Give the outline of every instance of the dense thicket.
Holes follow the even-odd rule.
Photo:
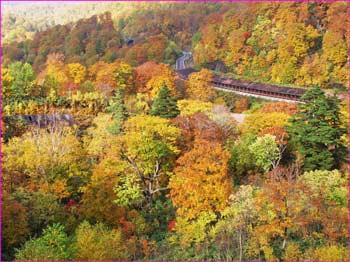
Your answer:
[[[3,114],[2,175],[3,190],[2,231],[2,260],[89,260],[206,259],[229,260],[307,260],[348,261],[348,238],[347,177],[345,149],[349,141],[345,134],[349,119],[348,104],[325,92],[318,86],[344,85],[346,55],[343,50],[347,27],[338,21],[345,14],[344,3],[332,3],[144,4],[132,4],[116,18],[114,10],[69,24],[53,26],[36,34],[33,39],[4,47],[5,62],[2,69]],[[171,66],[179,49],[192,47],[197,65],[222,59],[230,73],[262,82],[295,83],[309,87],[302,104],[272,101],[216,91],[209,83],[215,73],[207,69],[191,74],[186,81],[180,80]],[[43,114],[51,118],[50,123],[43,123]],[[32,122],[26,121],[21,115],[31,115]],[[134,38],[134,43],[125,43],[128,37]]]

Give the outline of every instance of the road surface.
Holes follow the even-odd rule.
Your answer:
[[[185,61],[191,58],[192,57],[192,53],[190,52],[183,52],[183,55],[176,60],[176,70],[179,70],[186,69]]]

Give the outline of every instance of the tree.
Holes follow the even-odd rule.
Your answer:
[[[297,105],[295,103],[291,103],[280,101],[278,102],[270,102],[263,105],[258,111],[260,113],[274,113],[272,112],[284,113],[288,115],[292,115],[296,113],[297,113],[298,109]]]
[[[203,211],[208,212],[212,211],[214,212],[223,210],[226,206],[226,202],[231,190],[231,186],[227,171],[227,164],[229,156],[227,152],[223,150],[220,144],[198,139],[195,142],[194,147],[191,151],[187,152],[177,160],[177,165],[175,169],[175,173],[171,178],[169,184],[171,198],[175,207],[177,207],[177,214],[189,220],[196,218]]]
[[[8,70],[9,78],[5,78],[8,84],[11,83],[9,93],[16,99],[21,99],[25,97],[30,95],[34,88],[35,73],[34,72],[31,65],[27,63],[16,62],[9,65]]]
[[[72,78],[74,83],[76,84],[80,84],[85,80],[86,72],[86,68],[82,65],[78,63],[72,63],[67,65],[68,73],[68,75]]]
[[[210,115],[214,105],[212,103],[208,102],[204,102],[197,100],[189,100],[185,99],[183,100],[179,100],[177,104],[182,116],[187,116],[192,115],[198,112],[205,113],[205,114]]]
[[[58,94],[63,95],[70,91],[70,87],[67,83],[69,79],[64,64],[64,55],[59,53],[48,54],[46,62],[46,68],[38,76],[38,84],[43,86],[44,90],[49,93],[53,93],[57,96]]]
[[[115,93],[111,100],[110,99],[110,104],[108,108],[107,106],[107,111],[112,114],[114,119],[114,124],[113,122],[112,126],[108,127],[109,132],[113,134],[119,134],[122,130],[123,122],[126,120],[127,116],[126,108],[125,108],[123,92],[123,91],[119,89],[114,92]]]
[[[255,142],[251,145],[250,144],[249,148],[251,152],[254,156],[256,160],[256,165],[263,169],[265,173],[266,172],[270,170],[270,168],[275,169],[278,165],[282,157],[283,150],[282,152],[281,152],[276,142],[276,137],[272,135],[268,134],[267,134],[262,137],[258,137]]]
[[[133,70],[131,66],[123,62],[105,63],[100,61],[92,66],[89,70],[90,77],[94,82],[96,88],[101,92],[105,93],[109,95],[113,93],[111,91],[120,89],[126,92],[130,92],[133,91]]]
[[[84,145],[88,154],[92,157],[97,159],[103,157],[107,149],[115,142],[114,137],[108,130],[108,128],[114,125],[113,117],[109,114],[100,113],[93,119],[92,124],[87,130],[86,135],[83,137]]]
[[[331,242],[342,244],[347,244],[346,240],[348,235],[347,228],[347,218],[349,214],[349,211],[347,207],[347,181],[338,170],[329,171],[318,170],[306,172],[301,176],[297,178],[305,187],[304,191],[308,198],[308,202],[306,205],[308,212],[304,213],[304,221],[310,221],[306,227],[309,235],[315,228],[312,226],[316,224],[322,225],[317,229],[323,236],[323,238],[327,239]]]
[[[249,101],[248,99],[243,97],[243,98],[238,99],[235,103],[234,106],[234,112],[237,113],[241,113],[249,108]]]
[[[175,125],[181,129],[181,138],[179,141],[181,146],[184,150],[188,150],[193,148],[194,143],[196,139],[201,139],[205,140],[209,142],[218,143],[222,144],[226,138],[225,133],[220,126],[206,115],[202,113],[196,113],[189,116],[179,116],[173,119],[172,121]]]
[[[64,231],[64,227],[59,224],[54,224],[50,226],[43,230],[43,233],[41,237],[27,241],[23,247],[16,252],[16,259],[21,260],[68,260],[73,258],[72,250],[70,248],[70,241],[68,237]]]
[[[349,259],[349,254],[347,247],[342,245],[336,244],[332,244],[334,245],[327,245],[319,247],[315,249],[311,249],[307,250],[306,254],[304,254],[304,258],[305,260],[312,259],[312,260],[316,259],[320,261],[330,261],[334,262],[339,261],[345,261]]]
[[[3,166],[4,176],[8,190],[15,190],[16,186],[16,179],[22,177],[21,183],[22,187],[26,188],[30,191],[36,191],[40,190],[54,195],[59,199],[66,197],[71,193],[78,189],[79,185],[84,179],[88,165],[84,159],[84,153],[77,138],[69,127],[56,127],[49,127],[48,130],[42,129],[32,129],[32,132],[25,133],[21,138],[12,138],[4,148],[4,154],[3,159],[6,159],[6,165]]]
[[[136,87],[138,92],[151,92],[153,87],[157,84],[157,88],[153,89],[155,90],[153,96],[154,97],[156,96],[159,90],[163,85],[163,81],[164,79],[172,91],[174,86],[173,84],[175,79],[174,74],[169,65],[165,64],[157,64],[153,61],[149,61],[135,68],[136,75],[135,80]]]
[[[163,117],[166,118],[172,118],[176,117],[179,113],[177,106],[176,100],[171,96],[169,88],[165,85],[163,85],[158,94],[158,96],[153,102],[152,107],[150,113],[150,115]]]
[[[346,150],[341,140],[346,131],[341,125],[341,114],[339,108],[339,100],[335,97],[327,97],[323,91],[318,86],[307,91],[301,98],[306,102],[299,105],[299,112],[290,120],[291,126],[287,128],[287,130],[298,145],[298,151],[304,158],[304,170],[310,170],[321,169],[328,170],[339,167],[344,158]]]
[[[242,127],[242,131],[250,133],[256,135],[263,131],[265,129],[269,127],[283,127],[287,125],[288,121],[289,115],[279,112],[266,113],[262,113],[258,112],[259,113],[253,113],[246,116],[243,123]]]
[[[2,91],[3,97],[5,100],[5,102],[8,97],[9,99],[12,94],[11,86],[12,86],[14,79],[13,75],[12,77],[9,70],[9,69],[2,66],[1,71],[2,87]]]
[[[74,244],[76,251],[76,259],[83,260],[121,260],[129,258],[126,250],[125,243],[122,237],[120,230],[116,229],[109,229],[103,224],[99,223],[93,226],[86,221],[83,221],[79,226],[76,231],[76,240]]]
[[[169,77],[165,76],[155,76],[157,77],[153,77],[148,81],[146,86],[148,91],[149,91],[150,95],[152,98],[156,98],[160,91],[166,85],[173,95],[175,95],[175,88],[174,81],[173,77],[171,80]]]
[[[238,122],[235,119],[227,106],[219,104],[220,105],[215,105],[210,116],[210,117],[214,122],[220,126],[225,139],[232,139],[236,138],[238,134],[237,127]]]
[[[255,142],[256,138],[254,135],[248,134],[241,137],[235,141],[231,144],[229,144],[230,157],[229,164],[230,175],[234,177],[234,182],[237,184],[241,184],[241,179],[245,177],[253,172],[255,173],[257,172],[256,168],[256,164],[253,153],[249,150],[249,146]]]
[[[125,207],[117,206],[114,202],[116,195],[113,189],[119,180],[119,177],[115,175],[126,167],[119,165],[121,164],[117,156],[110,154],[108,156],[101,159],[99,164],[97,164],[92,171],[92,175],[88,183],[82,189],[83,195],[79,204],[79,214],[85,219],[94,223],[103,223],[106,225],[115,227],[119,225],[119,220],[125,213]],[[112,147],[117,143],[113,143],[108,147]]]
[[[211,99],[215,94],[215,92],[211,86],[211,82],[213,77],[212,73],[208,70],[206,69],[202,69],[201,71],[197,73],[193,73],[189,76],[187,92],[192,99],[197,99],[203,101],[207,101]]]
[[[119,138],[117,148],[112,149],[110,155],[117,155],[119,162],[116,166],[119,170],[117,173],[120,178],[120,182],[115,186],[115,191],[118,196],[115,202],[123,205],[128,204],[132,204],[134,200],[140,200],[140,195],[146,200],[148,204],[152,203],[154,196],[159,192],[167,190],[166,186],[169,174],[171,170],[173,159],[179,152],[176,146],[176,141],[180,134],[180,130],[171,124],[169,120],[155,116],[150,116],[140,115],[128,119],[125,123],[125,134]]]
[[[302,229],[300,220],[298,220],[302,214],[301,212],[304,202],[300,200],[303,187],[295,179],[294,169],[286,169],[281,169],[278,174],[268,179],[263,185],[256,195],[254,202],[254,206],[256,210],[257,217],[254,222],[255,226],[252,230],[248,246],[248,254],[252,257],[257,257],[263,254],[264,259],[275,259],[279,257],[293,236],[293,232],[298,232]]]
[[[224,209],[221,213],[222,218],[218,222],[211,230],[210,234],[214,242],[218,247],[218,251],[220,259],[230,259],[230,260],[239,258],[240,262],[243,258],[244,254],[244,250],[249,239],[251,232],[252,223],[256,218],[257,213],[254,204],[254,196],[256,193],[257,189],[249,185],[241,185],[236,192],[229,196],[229,206]]]
[[[208,238],[208,234],[210,231],[210,227],[212,223],[216,221],[217,217],[213,211],[202,211],[197,215],[196,219],[189,220],[188,218],[179,216],[177,217],[175,226],[174,228],[175,234],[170,235],[169,239],[170,245],[175,244],[180,245],[183,250],[188,250],[191,246],[195,245],[196,251],[204,256],[204,250],[201,250],[201,247]]]
[[[8,255],[13,252],[12,248],[24,242],[30,233],[28,222],[27,208],[25,207],[19,202],[6,194],[5,194],[2,205],[2,212],[3,210],[2,217],[3,220],[2,225],[2,232],[3,248],[4,252],[3,255],[7,254]],[[4,256],[1,257],[4,259]]]

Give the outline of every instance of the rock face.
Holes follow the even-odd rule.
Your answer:
[[[228,72],[227,68],[223,62],[221,61],[213,61],[215,62],[211,62],[204,65],[204,67],[210,70],[218,72],[226,73]]]
[[[68,114],[52,114],[50,115],[21,115],[17,116],[21,119],[22,119],[28,123],[28,124],[33,125],[40,127],[45,127],[51,124],[68,123],[71,127],[74,123],[72,116]]]

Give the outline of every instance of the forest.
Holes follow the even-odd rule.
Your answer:
[[[349,261],[348,158],[349,102],[344,98],[349,80],[348,68],[349,24],[346,2],[322,3],[314,2],[292,3],[112,3],[66,3],[60,9],[55,3],[15,3],[6,7],[3,18],[2,106],[2,260],[176,260],[180,259],[296,261],[308,260],[331,261]],[[210,84],[215,75],[307,89],[300,103],[269,100],[216,90]],[[195,71],[186,79],[181,79],[173,66],[184,50],[192,52]],[[221,62],[225,72],[213,71],[210,65]],[[41,16],[33,15],[42,4]]]

